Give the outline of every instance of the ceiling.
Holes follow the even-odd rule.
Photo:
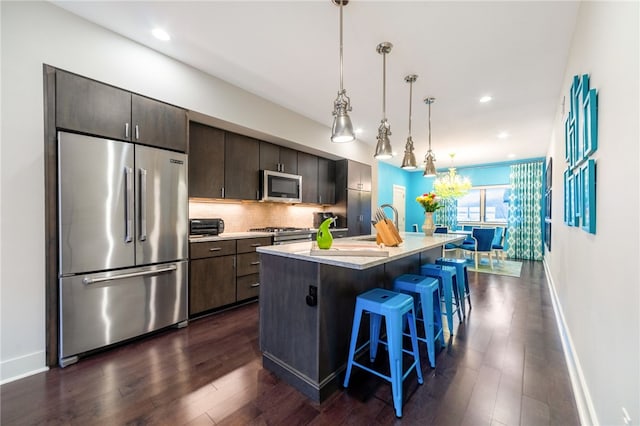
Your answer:
[[[427,150],[427,107],[423,100],[427,95],[437,99],[432,108],[432,145],[439,168],[451,166],[450,154],[455,153],[455,166],[491,163],[545,156],[559,102],[566,62],[579,3],[568,1],[470,1],[381,1],[351,0],[344,10],[344,86],[352,102],[351,117],[355,127],[361,130],[357,138],[370,145],[373,156],[378,126],[382,117],[382,56],[376,52],[376,46],[385,40],[394,45],[386,60],[386,112],[392,131],[391,142],[397,155],[387,162],[400,166],[408,132],[409,112],[409,84],[403,80],[407,74],[417,74],[419,79],[413,84],[412,131],[416,156],[420,162]],[[115,1],[81,2],[53,1],[59,6],[86,19],[327,126],[328,138],[332,121],[333,102],[339,88],[339,8],[328,0],[264,1],[187,1],[127,2]],[[172,36],[170,41],[162,42],[150,35],[153,27],[162,27]],[[480,104],[479,99],[487,94],[493,97],[492,101]]]

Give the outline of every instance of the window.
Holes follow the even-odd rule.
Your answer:
[[[465,196],[458,199],[457,210],[457,222],[474,222],[479,223],[483,222],[494,223],[507,223],[508,209],[509,186],[493,186],[484,188],[476,188],[469,191]]]

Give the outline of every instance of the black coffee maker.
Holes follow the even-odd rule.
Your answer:
[[[336,216],[331,212],[314,212],[313,215],[313,226],[314,228],[318,228],[323,221],[329,218],[332,218]],[[334,228],[336,227],[336,223],[335,221],[330,224],[330,228]]]

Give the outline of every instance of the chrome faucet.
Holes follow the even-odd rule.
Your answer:
[[[389,204],[384,204],[380,206],[381,209],[387,207],[391,208],[393,212],[393,221],[396,228],[396,229],[400,230],[398,228],[398,212],[396,208],[393,205]]]

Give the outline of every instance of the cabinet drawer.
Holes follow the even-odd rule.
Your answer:
[[[235,254],[236,250],[236,240],[223,240],[221,241],[216,241],[192,243],[190,245],[190,259],[195,259]]]
[[[260,262],[259,253],[255,252],[250,253],[237,254],[237,269],[236,274],[238,277],[251,274],[258,273],[259,271],[259,266]]]
[[[239,301],[259,296],[259,274],[245,275],[247,276],[238,277],[236,282],[237,292],[237,300]]]
[[[255,238],[241,239],[237,240],[237,253],[244,253],[255,252],[256,247],[263,246],[267,246],[272,245],[272,241],[271,237],[258,237],[260,238]]]

